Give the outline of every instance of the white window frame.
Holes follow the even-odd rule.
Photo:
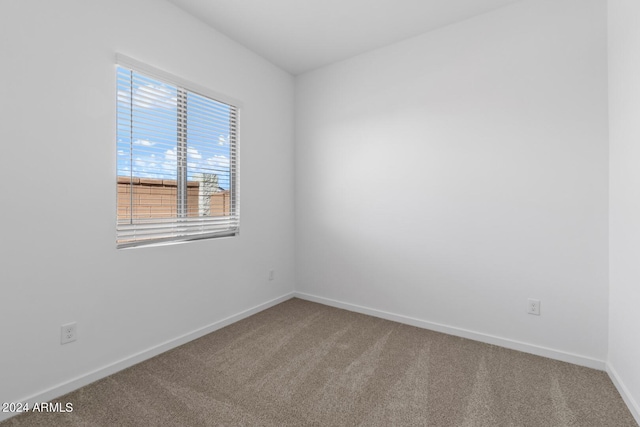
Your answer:
[[[157,245],[220,237],[238,236],[240,228],[240,199],[239,178],[240,174],[239,153],[240,127],[240,112],[243,104],[235,99],[167,72],[121,54],[116,54],[116,69],[119,67],[127,69],[175,87],[179,90],[178,98],[187,91],[228,105],[235,109],[235,119],[234,137],[231,142],[234,155],[230,162],[230,185],[231,209],[228,229],[211,232],[181,232],[178,224],[175,234],[169,237],[135,239],[137,238],[125,239],[124,235],[135,233],[137,227],[144,234],[144,229],[158,225],[173,223],[174,227],[186,210],[184,203],[186,199],[187,172],[186,165],[180,169],[178,165],[177,189],[178,195],[177,202],[178,218],[172,221],[160,219],[155,222],[151,220],[145,224],[124,224],[116,219],[116,242],[117,248],[124,248]],[[198,220],[191,218],[185,218],[185,222],[189,222],[185,229],[192,227]],[[178,143],[177,149],[186,150],[186,140]],[[182,127],[179,116],[177,121],[178,129]],[[116,176],[118,167],[116,163]]]

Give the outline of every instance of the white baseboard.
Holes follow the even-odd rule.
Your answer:
[[[414,318],[344,302],[300,292],[294,292],[294,297],[326,305],[393,321],[430,330],[486,343],[549,358],[574,364],[604,371],[606,367],[606,362],[601,360],[527,343],[460,328]]]
[[[618,375],[616,371],[610,363],[606,363],[606,370],[608,374],[615,386],[621,396],[638,424],[640,426],[640,404],[636,402]]]
[[[606,370],[636,420],[640,425],[640,406],[634,400],[612,366],[603,361],[562,351],[539,346],[468,330],[383,311],[300,292],[291,292],[186,334],[130,356],[60,384],[22,399],[16,399],[15,402],[27,402],[31,405],[36,402],[46,402],[68,393],[174,348],[201,337],[294,297],[326,305],[439,332],[487,343],[600,370]],[[18,414],[6,413],[0,413],[0,422]]]
[[[82,375],[60,384],[22,399],[16,399],[15,402],[29,403],[30,408],[36,402],[47,402],[101,379],[172,349],[222,328],[271,307],[294,297],[295,293],[291,292],[216,322],[160,344],[90,372]],[[18,413],[0,413],[0,421],[10,418]]]

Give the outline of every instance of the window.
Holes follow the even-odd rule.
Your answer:
[[[119,56],[117,71],[117,246],[124,247],[168,241],[177,241],[234,235],[239,231],[238,146],[238,104],[223,102],[220,96],[211,96],[206,90],[160,71]]]

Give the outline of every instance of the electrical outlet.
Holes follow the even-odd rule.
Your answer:
[[[75,341],[77,340],[77,336],[76,321],[71,323],[65,324],[61,326],[61,344],[64,344]]]
[[[528,299],[528,313],[534,315],[540,315],[540,300],[534,299]]]
[[[275,269],[274,271],[273,269],[269,271],[269,275],[268,277],[269,281],[273,281],[275,277]]]

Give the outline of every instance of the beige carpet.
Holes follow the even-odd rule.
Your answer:
[[[74,412],[62,414],[32,413],[15,417],[0,425],[5,426],[207,426],[213,425],[280,426],[512,426],[637,426],[607,375],[602,372],[304,301],[293,299],[60,398],[59,403],[73,402]]]

